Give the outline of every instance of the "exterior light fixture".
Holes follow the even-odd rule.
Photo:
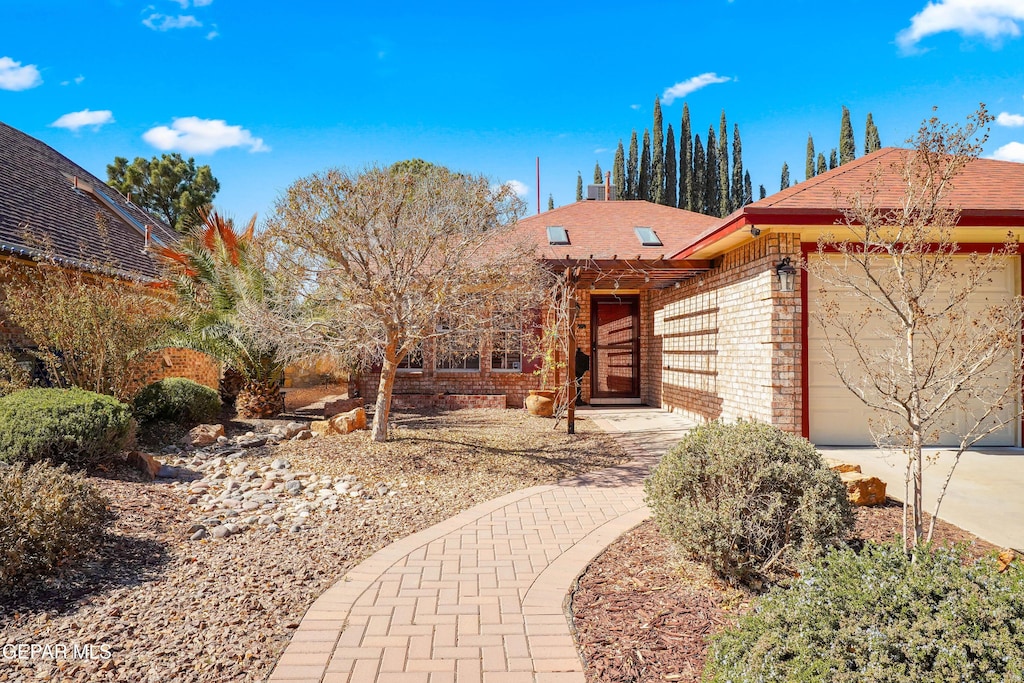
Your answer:
[[[782,259],[779,263],[775,265],[775,271],[779,279],[781,292],[789,293],[794,291],[794,286],[797,269],[791,263],[791,259],[787,256]]]
[[[757,237],[761,235],[761,230],[755,225],[751,225],[750,228],[750,233],[753,237]]]

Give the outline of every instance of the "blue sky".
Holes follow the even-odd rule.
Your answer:
[[[233,216],[267,215],[278,195],[297,177],[332,166],[354,167],[415,157],[521,184],[532,214],[536,209],[535,158],[540,156],[542,202],[552,193],[557,206],[574,201],[577,170],[589,181],[596,161],[610,171],[616,142],[650,125],[654,98],[662,97],[665,122],[678,130],[683,100],[689,103],[695,131],[717,124],[721,110],[741,128],[745,162],[755,184],[777,191],[782,161],[789,162],[794,180],[802,180],[807,133],[824,152],[838,145],[841,106],[849,106],[860,153],[866,114],[872,112],[884,145],[902,144],[936,104],[943,119],[960,121],[983,101],[1002,123],[994,124],[986,155],[1024,162],[1024,0],[926,0],[848,3],[750,0],[684,2],[488,3],[337,2],[204,0],[0,0],[0,120],[42,140],[101,177],[114,156],[136,157],[178,150],[211,167],[223,186],[216,203]],[[673,100],[673,87],[707,74],[704,86]]]

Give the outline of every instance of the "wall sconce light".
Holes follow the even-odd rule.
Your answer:
[[[750,233],[753,237],[757,237],[761,234],[761,230],[757,227],[753,225],[751,226],[750,227]]]
[[[791,259],[787,256],[782,259],[779,263],[775,265],[775,271],[779,279],[781,292],[789,293],[794,291],[794,286],[797,269],[791,263]]]

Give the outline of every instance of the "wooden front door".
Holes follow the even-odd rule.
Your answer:
[[[631,399],[640,397],[639,336],[639,299],[635,296],[608,297],[594,296],[591,300],[591,394],[594,398]]]

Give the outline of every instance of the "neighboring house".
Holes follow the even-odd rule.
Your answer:
[[[820,286],[800,271],[793,292],[781,291],[777,270],[784,258],[814,257],[819,234],[837,229],[836,192],[846,197],[863,189],[874,171],[888,169],[903,151],[885,148],[745,207],[722,219],[639,201],[582,201],[519,221],[518,230],[537,244],[541,255],[554,269],[579,269],[577,343],[590,357],[590,372],[583,378],[583,399],[592,403],[646,404],[680,411],[701,420],[749,418],[769,422],[822,445],[871,445],[867,409],[839,383],[823,351],[822,331],[810,320]],[[957,180],[949,200],[962,211],[955,237],[963,249],[987,252],[1002,245],[1009,229],[1019,239],[1024,233],[1024,164],[976,159]],[[529,389],[540,388],[540,379],[523,359],[517,367],[492,352],[485,337],[478,356],[456,368],[439,361],[428,350],[396,379],[396,394],[503,394],[508,407],[519,406]],[[994,285],[1003,294],[1021,293],[1022,268],[1017,256]],[[1021,445],[1021,425],[1013,423],[984,442],[990,445]],[[899,180],[890,174],[880,203],[903,194]],[[364,393],[376,391],[375,374],[361,384]]]
[[[42,254],[67,267],[96,271],[99,263],[103,272],[142,281],[158,279],[161,267],[147,248],[150,242],[172,243],[177,239],[173,230],[132,203],[87,171],[42,142],[0,122],[0,258],[31,261]],[[220,369],[208,356],[184,349],[166,349],[155,353],[148,359],[145,374],[146,382],[170,376],[187,377],[216,388]],[[0,346],[24,347],[27,343],[16,328],[4,320],[0,309]]]

